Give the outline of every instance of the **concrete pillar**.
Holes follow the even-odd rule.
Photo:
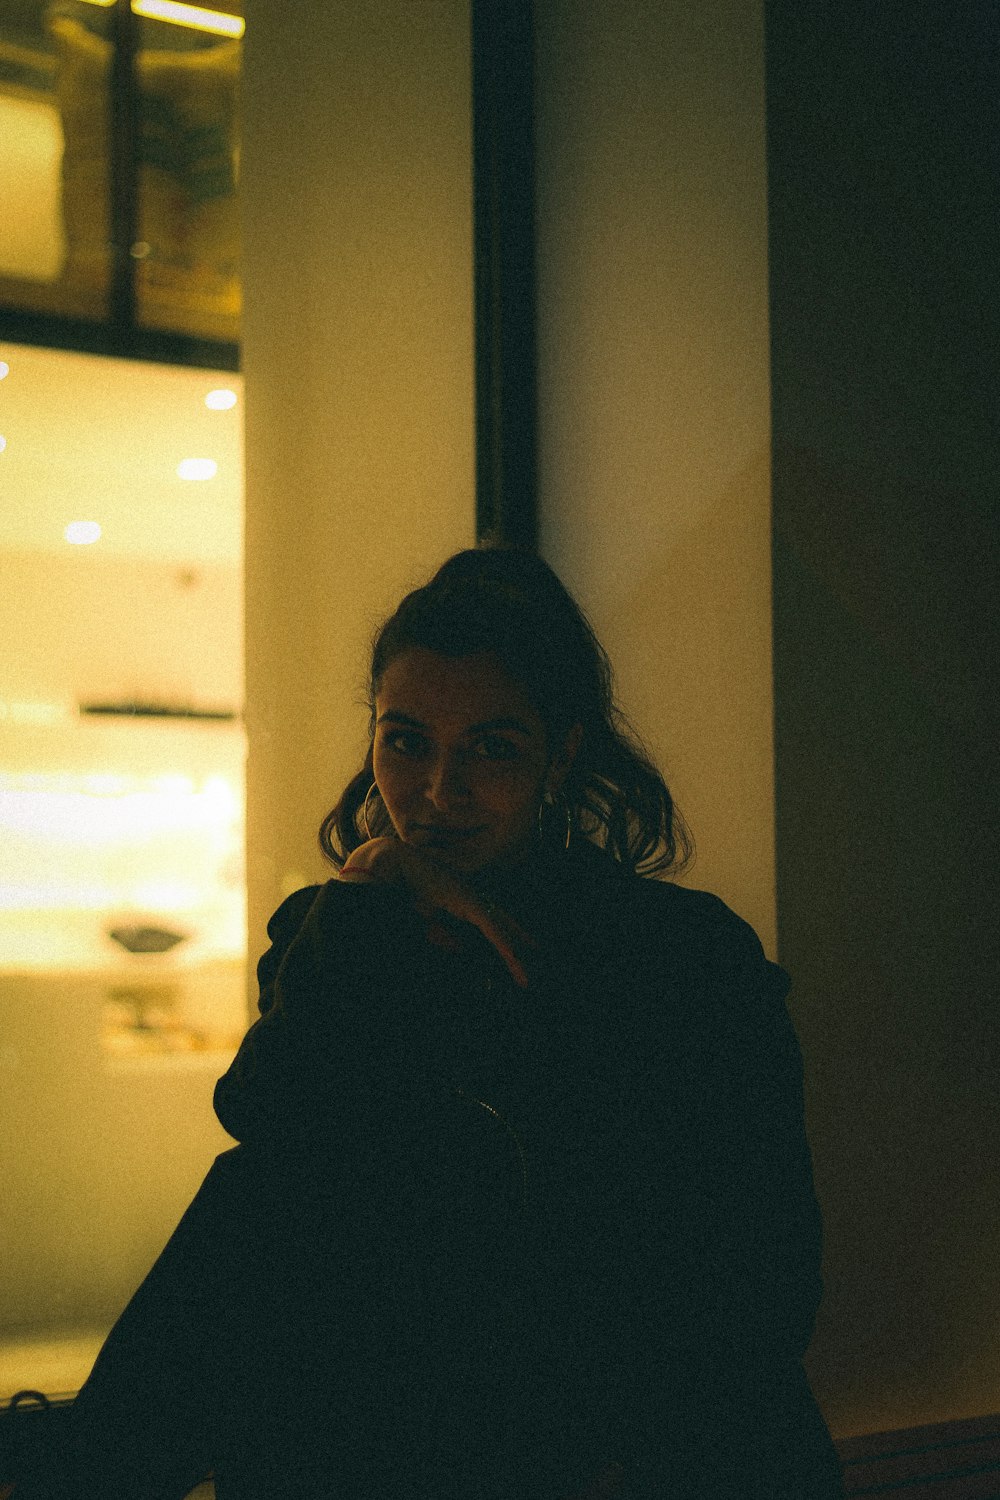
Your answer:
[[[706,7],[679,0],[537,0],[537,149],[541,548],[587,609],[617,668],[623,702],[654,752],[693,830],[699,853],[689,881],[715,890],[754,924],[772,953],[775,937],[771,673],[768,293],[763,26],[760,4],[723,0]]]
[[[377,621],[448,553],[472,542],[474,529],[469,15],[465,0],[364,0],[346,5],[320,0],[250,0],[246,15],[243,178],[245,303],[243,337],[246,414],[246,682],[250,956],[261,952],[266,918],[287,890],[323,875],[315,829],[364,754],[366,723],[361,701],[367,644]]]

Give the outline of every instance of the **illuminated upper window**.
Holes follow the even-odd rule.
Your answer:
[[[217,350],[201,358],[190,337],[232,346],[238,342],[241,298],[237,188],[239,156],[238,99],[244,21],[230,0],[209,7],[163,0],[0,0],[0,203],[0,304],[48,319],[52,344],[60,343],[57,319],[71,318],[117,330],[126,353],[128,341],[163,335],[158,355],[226,367]],[[185,342],[171,346],[169,335],[184,335]]]

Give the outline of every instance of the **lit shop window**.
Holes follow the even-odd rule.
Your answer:
[[[0,772],[0,916],[5,968],[27,974],[86,973],[101,982],[101,1043],[113,1055],[233,1050],[245,1026],[242,972],[245,921],[242,861],[242,797],[235,765],[230,776],[219,770],[198,780],[187,774],[138,775],[119,772]]]
[[[20,1391],[67,1398],[83,1383],[107,1331],[147,1272],[218,1154],[233,1145],[211,1110],[214,1082],[228,1066],[249,1021],[245,930],[241,383],[236,373],[5,342],[0,350],[0,465],[4,502],[0,509],[0,1081],[0,1175],[4,1183],[0,1233],[0,1409]]]
[[[228,344],[238,341],[241,294],[238,206],[239,130],[238,102],[243,20],[225,0],[213,9],[160,0],[0,0],[0,202],[0,305],[45,317],[91,320],[117,328],[123,340],[143,329]]]

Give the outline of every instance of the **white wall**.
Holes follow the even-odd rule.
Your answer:
[[[668,0],[539,0],[537,15],[539,352],[542,550],[587,609],[617,668],[622,702],[660,761],[696,839],[699,858],[688,882],[713,889],[751,921],[772,953],[775,934],[770,601],[769,381],[762,6],[754,0],[718,0],[710,6]]]
[[[246,514],[248,802],[250,952],[260,952],[266,919],[286,889],[325,874],[316,850],[316,828],[363,754],[366,725],[359,701],[373,624],[450,552],[472,543],[474,532],[472,271],[469,12],[465,0],[359,0],[348,5],[299,0],[292,13],[280,0],[250,0],[246,18],[243,167],[245,308],[242,349],[246,397]]]

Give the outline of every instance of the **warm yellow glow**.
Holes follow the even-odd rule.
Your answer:
[[[67,542],[77,545],[88,545],[96,542],[101,536],[102,532],[99,523],[92,521],[75,521],[67,525],[64,532],[64,537]]]
[[[145,882],[138,882],[132,887],[131,898],[137,908],[166,913],[179,913],[198,905],[203,892],[193,881],[152,879]]]
[[[241,17],[182,3],[177,0],[132,0],[131,10],[137,15],[233,38],[242,38],[245,28],[245,22]]]
[[[230,389],[220,388],[211,391],[204,397],[204,403],[210,410],[230,410],[237,404],[237,394]]]
[[[117,0],[86,0],[86,2],[104,7],[109,8],[115,4]]]
[[[198,780],[183,773],[154,776],[58,772],[0,772],[0,911],[70,907],[80,909],[139,909],[151,912],[179,912],[233,899],[232,868],[242,844],[242,789],[220,771]]]
[[[60,723],[71,717],[71,712],[68,706],[64,704],[38,702],[0,701],[0,725],[6,722],[21,725],[48,725]]]
[[[194,481],[211,479],[217,472],[217,464],[213,459],[192,457],[183,460],[178,464],[176,472],[181,479]]]

